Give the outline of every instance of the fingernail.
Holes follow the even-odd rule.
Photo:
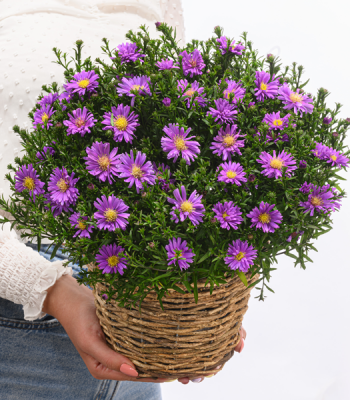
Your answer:
[[[245,343],[244,339],[242,337],[241,341],[242,343],[239,351],[237,352],[241,353],[244,347]]]
[[[206,376],[206,378],[209,378],[214,376],[214,374],[213,374]]]
[[[202,380],[202,378],[196,378],[191,381],[194,383],[200,383]]]
[[[221,365],[217,366],[215,369],[217,370],[221,368],[223,366]]]
[[[136,377],[138,376],[138,372],[133,368],[127,364],[122,364],[120,368],[120,372],[124,373],[124,374],[132,377]]]
[[[178,379],[175,379],[166,381],[167,382],[173,382],[177,380]]]

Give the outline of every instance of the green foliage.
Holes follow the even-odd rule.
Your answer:
[[[340,191],[338,198],[345,195],[337,181],[342,179],[329,164],[313,156],[311,152],[318,141],[346,154],[343,143],[349,125],[346,121],[337,119],[341,105],[332,110],[326,106],[325,100],[329,93],[321,88],[314,98],[314,112],[302,117],[284,109],[280,100],[275,99],[258,102],[255,97],[255,72],[263,70],[276,75],[280,82],[287,81],[292,89],[303,88],[307,82],[302,82],[303,67],[296,64],[283,69],[277,57],[259,57],[244,32],[241,38],[246,50],[241,57],[228,52],[222,56],[215,39],[222,34],[221,28],[215,28],[216,35],[205,42],[194,40],[185,47],[189,53],[196,48],[200,50],[206,67],[202,74],[193,78],[185,77],[182,70],[159,71],[155,63],[164,58],[181,61],[180,50],[174,30],[161,23],[159,39],[151,39],[145,26],[136,34],[130,31],[126,37],[136,44],[146,56],[143,62],[139,61],[121,64],[119,57],[108,63],[98,59],[94,62],[89,58],[82,61],[83,43],[78,41],[73,60],[67,62],[67,54],[53,49],[68,81],[79,71],[92,69],[100,76],[97,96],[74,96],[69,103],[62,101],[67,110],[62,110],[58,100],[54,104],[53,127],[47,130],[39,127],[31,133],[15,125],[14,131],[19,134],[24,151],[23,157],[15,159],[15,166],[10,165],[7,179],[12,183],[13,195],[9,201],[0,200],[0,207],[14,216],[17,227],[28,230],[22,235],[30,240],[52,239],[55,253],[61,244],[69,260],[82,266],[95,261],[95,255],[103,245],[115,243],[123,247],[128,258],[128,267],[123,276],[116,274],[103,274],[98,268],[91,272],[82,269],[80,282],[93,286],[98,282],[110,283],[109,299],[116,294],[121,304],[142,300],[150,290],[155,290],[160,301],[170,287],[182,294],[181,283],[198,298],[197,281],[205,277],[211,288],[223,282],[225,277],[235,274],[224,262],[229,244],[236,239],[247,241],[259,251],[251,272],[260,274],[260,299],[264,299],[264,289],[273,290],[267,286],[279,254],[285,254],[295,260],[295,264],[305,268],[306,261],[310,261],[309,250],[315,250],[312,240],[329,231],[332,222],[330,213],[310,215],[298,204],[308,198],[298,190],[305,181],[321,186],[328,183]],[[96,198],[113,194],[129,206],[130,217],[126,230],[102,231],[95,227],[90,239],[73,237],[75,230],[70,223],[66,212],[54,218],[50,210],[45,209],[45,197],[39,196],[34,204],[26,191],[19,193],[15,191],[13,174],[20,166],[31,163],[35,166],[43,182],[47,182],[54,168],[65,168],[80,178],[77,185],[80,195],[74,210],[92,219],[91,225],[96,226],[93,217]],[[86,154],[85,149],[97,141],[110,142],[111,148],[118,147],[118,154],[138,149],[147,155],[147,160],[168,164],[177,184],[170,184],[168,171],[160,175],[169,185],[170,189],[167,193],[159,184],[147,187],[139,194],[120,178],[111,185],[100,181],[87,172],[83,158]],[[235,155],[232,160],[243,165],[246,175],[255,174],[255,182],[247,182],[246,187],[218,182],[216,171],[222,160],[210,150],[210,146],[220,127],[211,116],[207,116],[208,107],[214,105],[214,100],[222,97],[225,86],[224,77],[240,81],[246,90],[245,98],[238,103],[237,126],[246,137],[241,156]],[[117,96],[116,87],[125,74],[151,76],[151,96],[137,95],[132,110],[139,115],[139,124],[133,144],[114,142],[111,132],[102,130],[102,115],[121,103],[130,105],[131,97]],[[160,145],[164,126],[174,122],[186,128],[191,127],[191,133],[199,141],[201,153],[191,165],[179,161],[168,160]],[[170,220],[171,205],[167,200],[175,188],[184,185],[189,193],[195,190],[202,195],[206,212],[202,223],[195,227],[188,219],[177,224]],[[282,179],[270,179],[261,174],[261,166],[256,161],[262,152],[282,151],[284,149],[298,161],[307,161],[307,169],[297,169],[291,178],[283,175]],[[269,234],[250,228],[250,220],[245,216],[262,201],[268,202],[283,214],[283,219],[279,229]],[[67,136],[63,121],[68,119],[67,114],[85,105],[98,121],[90,133],[82,138],[78,135]],[[195,254],[194,263],[184,272],[175,264],[169,266],[164,246],[174,237],[185,239]],[[241,208],[244,220],[237,230],[223,230],[215,219],[212,209],[217,202],[232,201]],[[289,125],[284,132],[289,135],[290,142],[266,142],[267,125],[261,122],[265,114],[280,111],[282,117],[288,113],[292,115]],[[188,109],[184,98],[179,96],[177,81],[185,78],[192,82],[196,79],[205,90],[207,106],[202,108],[194,101]],[[46,146],[52,146],[56,153],[40,163],[35,154]],[[102,49],[109,58],[115,55],[107,39],[103,39]],[[338,131],[338,137],[333,136],[329,127],[321,122],[326,115],[333,118],[332,130]],[[298,243],[297,236],[288,243],[287,238],[294,232],[305,231]],[[44,93],[58,92],[58,84],[43,87]],[[166,97],[172,98],[170,107],[165,107],[161,101]],[[244,273],[238,273],[240,279],[247,285]],[[261,142],[256,134],[256,128],[261,132]],[[32,118],[39,105],[29,114]],[[253,100],[256,105],[248,107]],[[93,182],[94,188],[87,187]]]

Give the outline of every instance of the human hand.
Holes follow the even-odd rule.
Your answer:
[[[54,285],[48,289],[48,293],[44,303],[43,312],[47,313],[55,317],[61,323],[84,362],[89,371],[94,378],[102,380],[108,379],[109,380],[147,382],[154,382],[159,383],[168,382],[170,379],[156,379],[141,378],[136,379],[138,374],[134,365],[127,357],[117,353],[107,346],[103,332],[98,319],[92,291],[83,285],[79,285],[75,279],[69,275],[65,275],[56,281]],[[189,378],[179,378],[180,383],[188,384]]]

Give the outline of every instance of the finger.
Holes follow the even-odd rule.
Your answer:
[[[241,353],[245,345],[246,332],[242,325],[239,332],[240,334],[240,341],[236,347],[234,349],[236,352]]]
[[[80,355],[92,376],[96,379],[103,380],[112,380],[127,381],[142,382],[163,383],[169,381],[166,379],[161,379],[141,378],[137,378],[129,376],[120,372],[115,371],[105,366],[89,355],[80,351],[79,350]]]

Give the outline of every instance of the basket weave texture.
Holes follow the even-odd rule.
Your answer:
[[[198,302],[195,303],[193,294],[188,292],[184,286],[178,284],[187,294],[182,294],[172,290],[162,299],[164,312],[161,308],[155,292],[149,293],[142,302],[140,314],[138,306],[129,308],[119,307],[113,299],[107,302],[102,298],[102,293],[108,289],[105,285],[98,283],[94,292],[97,315],[109,346],[117,352],[129,358],[136,367],[140,378],[166,378],[195,377],[209,375],[214,370],[218,371],[222,369],[225,363],[233,356],[234,348],[240,341],[239,330],[246,311],[251,289],[246,287],[237,276],[226,279],[227,283],[215,288],[210,296],[210,285],[204,286],[205,281],[198,281]],[[258,274],[253,277],[247,274],[248,285],[258,279]],[[219,369],[215,368],[221,365]]]

